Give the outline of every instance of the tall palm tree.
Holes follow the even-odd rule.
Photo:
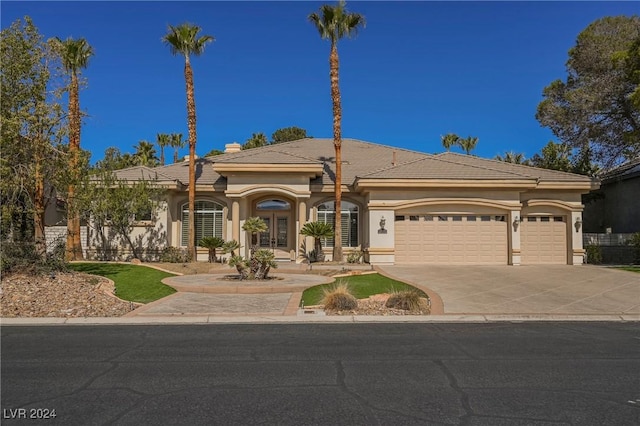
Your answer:
[[[156,137],[156,143],[158,146],[160,150],[160,164],[164,166],[165,164],[165,158],[164,151],[165,147],[169,146],[170,144],[170,134],[158,133]]]
[[[458,145],[460,138],[457,134],[449,133],[441,137],[441,139],[443,147],[448,151],[450,151],[450,148],[454,146]]]
[[[183,55],[185,59],[184,73],[186,85],[187,107],[187,117],[189,137],[189,169],[188,218],[189,222],[188,251],[192,254],[192,258],[196,261],[195,228],[195,159],[196,135],[196,109],[194,95],[193,71],[190,62],[190,55],[198,56],[202,54],[207,43],[214,41],[214,37],[209,35],[198,36],[198,33],[202,30],[199,26],[186,23],[174,27],[169,25],[168,32],[162,39],[169,48],[173,55]]]
[[[179,159],[178,154],[178,150],[185,147],[185,141],[182,140],[183,135],[180,133],[173,133],[171,134],[170,135],[170,140],[169,145],[174,148],[174,163],[177,163]]]
[[[342,261],[341,200],[342,196],[341,149],[341,122],[342,114],[339,84],[339,60],[337,48],[338,41],[345,37],[355,36],[359,28],[365,26],[365,19],[362,15],[355,13],[349,13],[346,9],[346,1],[340,1],[336,6],[322,5],[317,13],[311,13],[307,18],[314,24],[322,39],[328,39],[330,43],[330,53],[329,57],[331,92],[333,115],[333,134],[336,166],[335,175],[335,234],[333,254],[333,260]]]
[[[81,70],[87,67],[90,57],[94,55],[93,49],[84,38],[76,39],[68,38],[64,41],[57,37],[52,40],[56,50],[60,56],[63,67],[70,76],[71,80],[69,88],[69,149],[68,154],[69,158],[68,165],[72,174],[68,189],[67,200],[68,217],[67,224],[67,240],[65,256],[67,260],[83,260],[80,230],[80,213],[75,205],[75,186],[79,177],[80,146],[81,116],[79,102],[79,75]]]
[[[465,151],[468,156],[472,150],[475,149],[479,139],[476,137],[469,136],[469,137],[462,139],[461,138],[458,142],[459,146]]]
[[[140,140],[134,148],[136,151],[134,155],[135,162],[139,165],[153,167],[157,165],[158,161],[154,145],[150,142],[144,140]]]

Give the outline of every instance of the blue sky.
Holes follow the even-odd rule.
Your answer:
[[[197,114],[197,153],[201,155],[232,141],[243,143],[254,133],[263,132],[269,137],[276,129],[295,125],[306,129],[313,137],[333,137],[328,63],[329,43],[321,39],[307,17],[323,2],[243,2],[59,2],[1,1],[1,28],[28,14],[45,37],[85,37],[96,52],[84,74],[89,84],[80,94],[81,108],[89,114],[83,126],[81,145],[92,152],[92,163],[100,159],[108,146],[117,146],[122,152],[131,152],[139,140],[155,141],[157,133],[181,132],[187,137],[184,59],[173,55],[161,41],[168,24],[196,23],[217,40],[207,46],[203,55],[193,59]],[[368,24],[355,39],[345,39],[339,43],[343,136],[432,153],[442,151],[440,136],[450,132],[480,137],[475,155],[491,157],[509,150],[526,153],[527,158],[540,150],[554,135],[536,121],[535,114],[544,87],[555,79],[566,77],[565,62],[577,36],[589,23],[603,16],[639,13],[638,3],[628,2],[377,2],[350,1],[347,9],[365,15]]]

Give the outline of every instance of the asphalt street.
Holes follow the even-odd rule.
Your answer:
[[[1,383],[2,424],[127,425],[254,425],[560,425],[640,425],[640,335],[637,322],[579,323],[527,323],[443,324],[237,324],[154,326],[3,326],[1,330]]]

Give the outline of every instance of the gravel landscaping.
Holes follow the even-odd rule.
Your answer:
[[[113,296],[113,285],[107,279],[86,274],[72,272],[37,276],[18,273],[3,276],[0,285],[0,316],[5,317],[118,317],[128,313],[139,305],[120,300]]]

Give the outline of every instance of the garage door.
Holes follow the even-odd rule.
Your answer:
[[[395,223],[395,263],[444,264],[507,264],[507,223],[504,215],[397,215]]]
[[[566,237],[567,229],[565,216],[524,216],[520,226],[521,232],[521,264],[567,264],[567,248]]]

